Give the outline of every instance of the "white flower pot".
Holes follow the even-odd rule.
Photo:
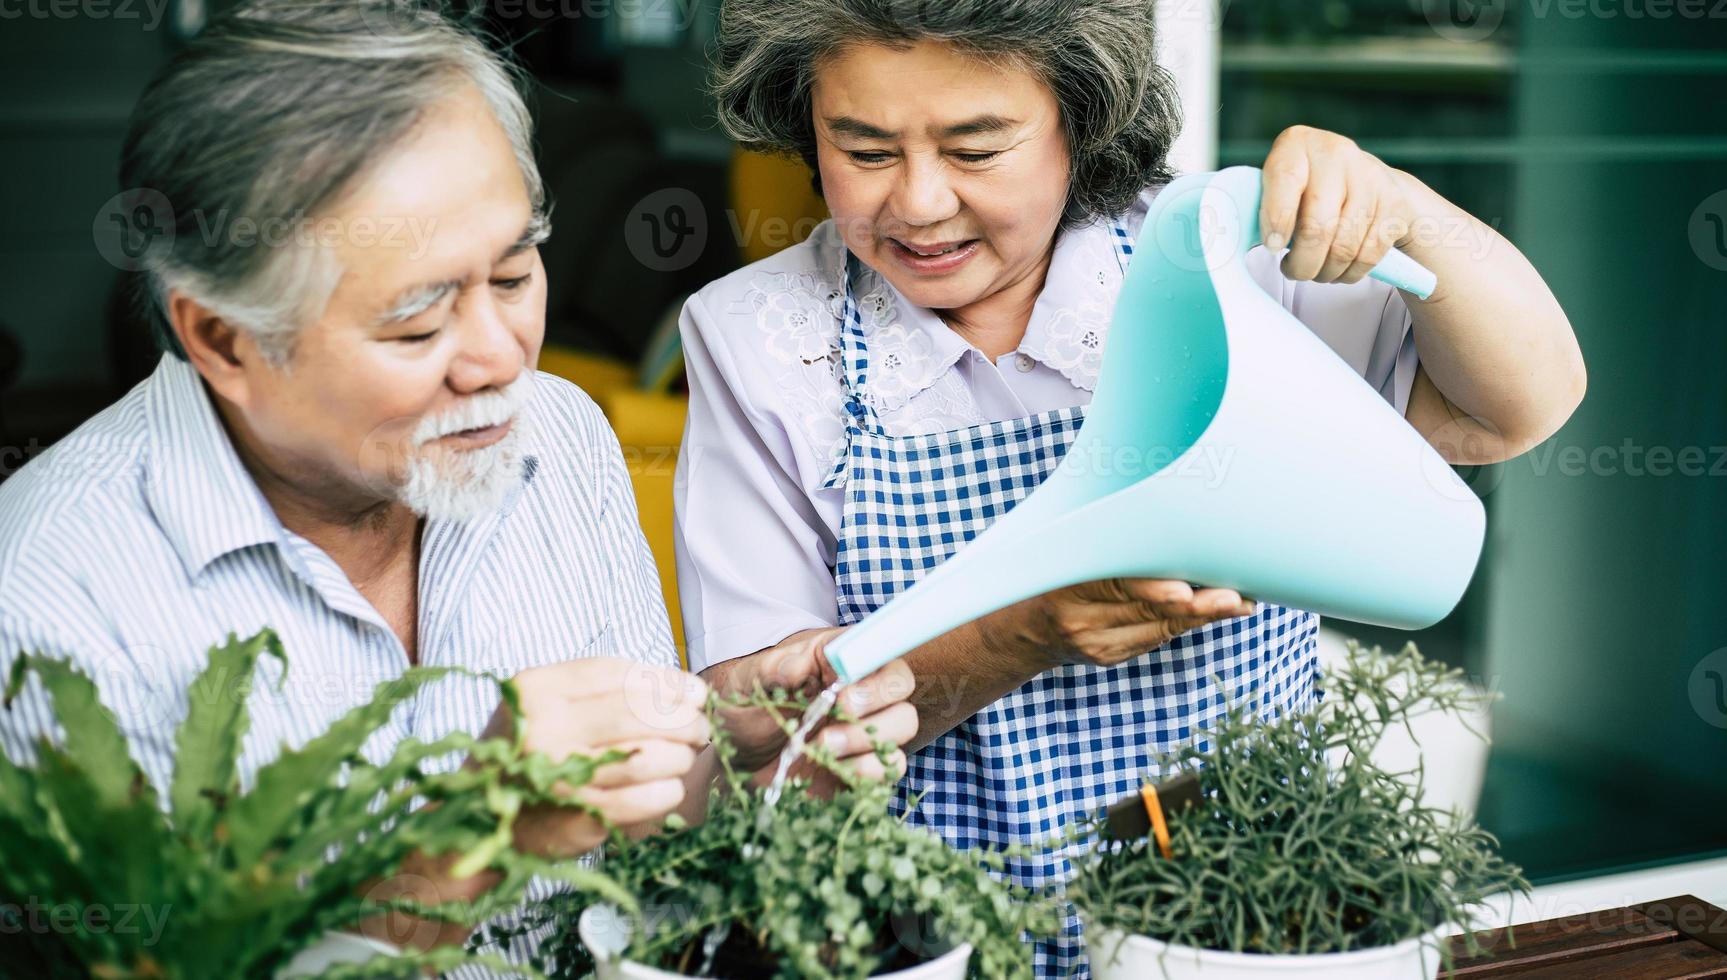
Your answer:
[[[622,958],[621,954],[628,946],[630,940],[631,920],[609,905],[594,905],[585,910],[578,921],[578,930],[581,939],[596,961],[596,980],[677,980],[685,975],[654,968]],[[937,958],[904,970],[875,975],[880,980],[965,980],[972,949],[969,944],[961,944]]]
[[[1250,980],[1267,977],[1291,980],[1434,980],[1440,964],[1439,945],[1456,930],[1444,926],[1425,935],[1395,945],[1347,952],[1307,955],[1273,955],[1205,950],[1168,944],[1142,935],[1131,935],[1115,930],[1088,928],[1091,971],[1095,980]]]
[[[355,965],[365,963],[381,955],[396,956],[402,951],[396,946],[350,933],[333,931],[301,951],[276,974],[276,980],[298,980],[320,976],[329,968],[339,965]]]

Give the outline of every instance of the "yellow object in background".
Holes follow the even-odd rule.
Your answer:
[[[539,370],[556,375],[574,383],[600,403],[602,395],[616,389],[634,386],[636,378],[636,370],[632,365],[601,356],[582,353],[572,349],[548,343],[542,346],[537,366]]]
[[[634,488],[639,519],[648,544],[656,562],[669,615],[674,643],[686,668],[687,662],[678,592],[674,549],[673,485],[688,404],[687,396],[647,392],[623,387],[610,392],[600,403],[617,432]]]
[[[732,232],[737,236],[742,260],[746,264],[765,258],[806,238],[828,214],[825,204],[812,187],[810,170],[800,159],[736,149],[731,164]]]

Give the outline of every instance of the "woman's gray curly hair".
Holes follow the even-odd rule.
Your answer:
[[[1155,61],[1155,0],[725,0],[720,16],[711,82],[720,123],[732,138],[747,148],[801,156],[818,176],[811,96],[814,69],[821,59],[853,44],[903,46],[924,40],[942,41],[984,58],[1023,66],[1046,82],[1059,104],[1072,163],[1065,222],[1069,226],[1124,213],[1146,185],[1172,179],[1166,158],[1180,127],[1179,99],[1173,76]]]

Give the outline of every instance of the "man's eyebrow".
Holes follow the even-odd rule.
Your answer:
[[[447,280],[413,286],[403,291],[377,320],[375,325],[382,327],[405,322],[434,306],[450,293],[461,288],[466,280]],[[538,211],[530,220],[519,237],[500,254],[499,262],[542,244],[549,238],[550,230],[549,216],[543,211]]]
[[[434,306],[450,293],[459,289],[462,284],[460,280],[447,280],[410,287],[399,294],[386,311],[378,317],[375,326],[385,327],[410,320]]]

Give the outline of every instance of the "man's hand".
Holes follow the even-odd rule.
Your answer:
[[[514,846],[519,851],[554,858],[576,857],[604,843],[611,826],[631,828],[657,823],[684,802],[686,778],[710,737],[704,708],[708,689],[700,679],[682,671],[612,658],[596,658],[531,668],[514,677],[525,727],[524,750],[542,752],[557,762],[573,755],[596,757],[614,749],[630,753],[627,759],[598,768],[589,785],[565,792],[591,805],[598,813],[547,805],[525,808],[514,824]],[[498,883],[499,873],[488,870],[467,878],[453,879],[450,871],[461,855],[414,852],[404,861],[399,873],[366,886],[371,900],[412,899],[428,905],[476,901]],[[398,910],[368,919],[359,926],[361,934],[396,945],[420,948],[463,944],[471,930],[457,923],[419,918]],[[516,718],[505,703],[499,704],[481,737],[510,739]]]
[[[593,807],[599,815],[550,806],[525,809],[516,824],[515,845],[521,851],[557,858],[577,856],[601,844],[608,834],[607,824],[624,828],[659,821],[685,801],[686,777],[711,738],[704,708],[709,689],[700,678],[676,669],[611,658],[595,658],[530,668],[514,678],[526,727],[525,750],[543,752],[557,762],[573,754],[597,756],[614,749],[631,753],[627,759],[601,767],[590,784],[574,791],[574,796]],[[500,704],[484,734],[507,738],[513,721],[507,704]]]
[[[852,723],[828,721],[817,727],[810,737],[831,749],[844,765],[868,778],[898,777],[906,768],[902,746],[917,735],[917,711],[908,701],[915,684],[911,669],[902,661],[896,661],[841,692],[838,708],[859,720]],[[830,627],[797,633],[773,647],[710,670],[708,674],[721,694],[748,694],[758,682],[764,690],[781,689],[813,698],[837,679],[822,651],[845,627]],[[723,722],[738,748],[738,767],[755,772],[758,786],[771,780],[787,738],[775,713],[755,708],[730,708],[723,711]],[[812,779],[817,794],[829,794],[839,787],[839,779],[803,760],[793,767],[792,775]],[[872,749],[870,728],[874,739],[896,746],[885,765]]]

